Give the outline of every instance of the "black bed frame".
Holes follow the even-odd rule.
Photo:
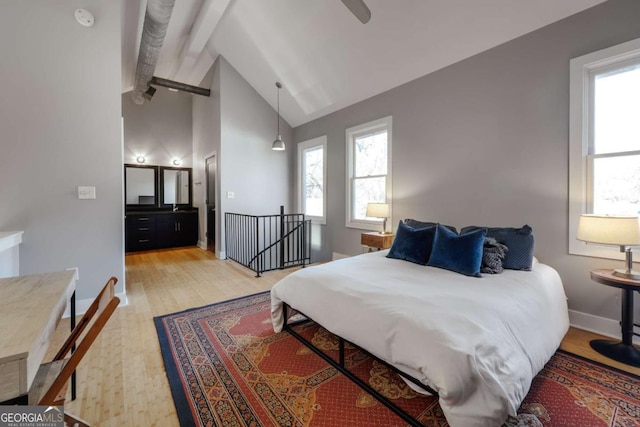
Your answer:
[[[379,392],[346,368],[345,363],[345,342],[353,346],[399,375],[436,397],[439,394],[429,386],[424,384],[415,378],[403,372],[358,346],[336,335],[339,341],[339,360],[336,361],[294,330],[293,327],[308,322],[313,322],[322,326],[298,310],[292,308],[287,304],[283,302],[283,311],[284,321],[283,330],[289,333],[322,358],[333,367],[371,395],[413,427],[424,427],[424,425],[392,402]],[[303,316],[303,319],[288,323],[288,311],[291,310]]]

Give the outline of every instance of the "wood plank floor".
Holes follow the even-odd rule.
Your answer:
[[[217,259],[209,252],[195,248],[126,254],[126,274],[129,305],[118,308],[78,368],[78,399],[67,403],[65,409],[97,426],[149,426],[170,427],[179,425],[165,372],[152,317],[270,289],[276,282],[294,270],[289,270],[266,273],[260,278],[255,278],[253,273],[230,261]],[[572,328],[562,344],[562,348],[605,363],[610,362],[590,349],[588,341],[598,336]],[[68,319],[59,325],[52,350],[57,349],[68,332]],[[620,364],[614,364],[618,367],[640,375],[640,370]]]

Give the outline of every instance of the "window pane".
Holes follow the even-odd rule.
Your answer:
[[[635,150],[640,150],[640,63],[611,72],[601,74],[595,77],[594,88],[594,154],[608,153]]]
[[[355,160],[355,176],[358,177],[373,175],[385,175],[387,172],[387,131],[386,131],[360,136],[355,138],[354,150]]]
[[[323,175],[324,171],[323,166],[324,159],[323,158],[324,151],[322,146],[318,146],[310,149],[305,150],[303,154],[304,180],[303,187],[304,185],[304,214],[314,216],[323,216]]]
[[[600,214],[637,215],[640,211],[640,155],[633,156],[613,157],[594,159],[594,188],[593,213]]]
[[[377,177],[375,178],[358,178],[354,179],[353,199],[354,200],[353,211],[353,219],[360,220],[364,220],[368,203],[385,203],[386,177]]]

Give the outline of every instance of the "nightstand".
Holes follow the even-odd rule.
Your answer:
[[[394,234],[390,233],[385,234],[381,234],[378,232],[369,232],[361,234],[361,244],[368,247],[370,253],[374,247],[378,250],[391,248],[394,238]]]
[[[634,307],[633,302],[634,291],[640,291],[640,280],[630,279],[614,275],[612,270],[593,270],[591,273],[591,279],[601,284],[618,288],[622,290],[622,308],[621,317],[622,341],[600,340],[594,340],[590,342],[592,348],[602,354],[614,360],[640,368],[640,351],[633,344],[634,328],[633,311]]]

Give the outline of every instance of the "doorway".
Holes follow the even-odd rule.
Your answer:
[[[217,173],[216,156],[213,155],[205,159],[206,201],[206,227],[207,250],[215,253],[216,248],[215,244],[216,236],[216,174]]]

